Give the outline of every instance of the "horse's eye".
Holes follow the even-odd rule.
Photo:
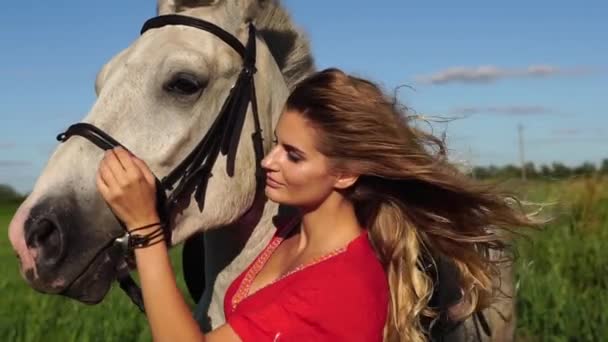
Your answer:
[[[177,73],[171,80],[164,85],[165,91],[179,95],[192,95],[197,93],[203,88],[203,83],[195,76],[191,74],[185,73]]]

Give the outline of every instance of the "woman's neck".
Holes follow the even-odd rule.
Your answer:
[[[298,251],[308,250],[313,251],[330,251],[344,246],[353,239],[361,234],[363,229],[359,224],[357,220],[353,204],[338,193],[332,193],[322,204],[312,210],[301,210],[302,216],[302,222],[299,233]]]

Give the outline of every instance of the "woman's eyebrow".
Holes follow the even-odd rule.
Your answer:
[[[286,149],[291,150],[297,152],[303,156],[307,155],[306,154],[305,152],[298,148],[292,145],[283,143],[280,145],[283,145]],[[276,139],[278,140],[278,137],[276,133],[276,130],[274,130],[273,133]]]

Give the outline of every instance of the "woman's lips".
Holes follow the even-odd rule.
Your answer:
[[[273,179],[271,177],[267,176],[266,179],[266,185],[272,188],[277,188],[281,186],[282,185]]]

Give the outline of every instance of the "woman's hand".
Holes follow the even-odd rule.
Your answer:
[[[129,230],[160,221],[156,208],[156,185],[154,176],[145,163],[121,147],[106,151],[104,157],[100,163],[96,178],[97,187],[102,196],[117,217],[124,223]]]

